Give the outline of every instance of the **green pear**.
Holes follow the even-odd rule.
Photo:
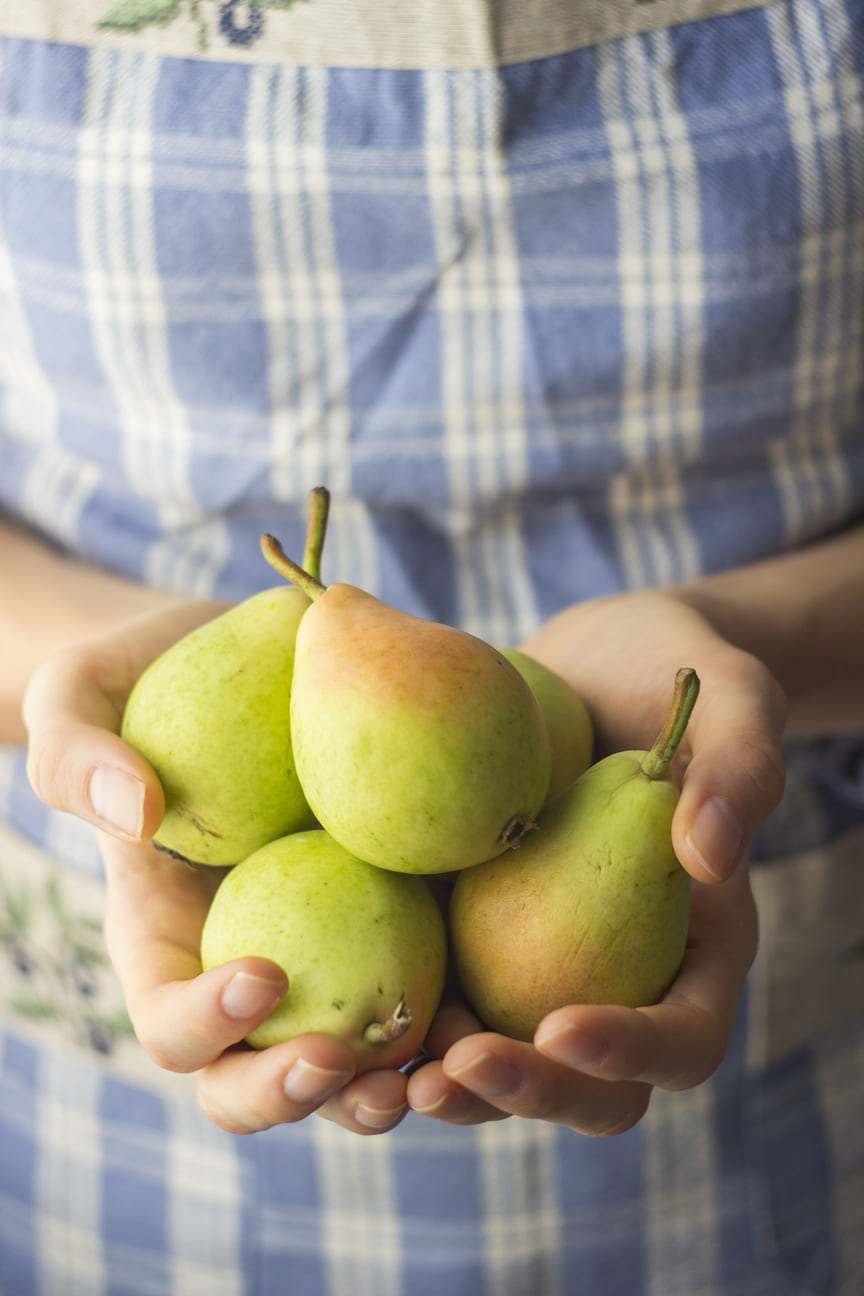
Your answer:
[[[417,1054],[436,1010],[443,989],[446,961],[445,922],[425,880],[382,870],[352,856],[321,829],[294,834],[269,843],[232,869],[219,885],[203,928],[201,954],[204,969],[244,956],[261,956],[277,962],[290,980],[287,994],[267,1019],[249,1035],[247,1042],[260,1049],[312,1030],[339,1036],[353,1048],[359,1070],[402,1067]]]
[[[680,793],[668,773],[700,686],[693,670],[678,671],[672,709],[652,750],[619,752],[597,762],[538,815],[538,829],[514,856],[485,863],[459,874],[451,898],[449,921],[454,962],[465,996],[486,1026],[520,1040],[530,1040],[539,1022],[553,1009],[571,1004],[615,1004],[636,1007],[656,1003],[674,979],[683,957],[689,925],[689,877],[672,851],[671,824]]]
[[[466,868],[517,845],[546,798],[550,766],[549,738],[540,705],[517,669],[489,644],[466,632],[400,612],[356,587],[338,583],[326,588],[287,559],[272,536],[261,541],[266,555],[314,600],[298,628],[290,718],[295,759],[303,790],[319,823],[348,851],[380,867],[407,873],[432,874]]]
[[[550,737],[551,769],[547,800],[551,800],[578,778],[590,766],[593,749],[593,727],[587,710],[581,698],[563,677],[525,653],[515,649],[501,649],[502,653],[520,672],[533,691],[542,709]]]
[[[166,813],[154,839],[156,845],[191,862],[216,865],[233,865],[267,842],[316,823],[295,771],[290,732],[290,696],[297,629],[311,601],[299,590],[283,586],[259,592],[185,636],[154,661],[140,676],[128,698],[122,722],[121,736],[147,759],[158,775],[165,794]],[[329,495],[323,487],[310,492],[310,511],[305,560],[317,571],[326,528]]]

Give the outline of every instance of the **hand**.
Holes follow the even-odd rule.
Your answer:
[[[653,1086],[680,1090],[707,1080],[722,1060],[745,979],[756,951],[757,928],[745,857],[754,833],[779,801],[784,780],[780,741],[786,714],[783,691],[762,664],[722,639],[704,618],[671,594],[648,592],[597,600],[566,610],[523,647],[569,680],[587,703],[597,730],[597,758],[616,750],[650,747],[669,705],[675,672],[679,666],[694,666],[703,686],[675,765],[683,788],[671,830],[676,854],[693,877],[690,936],[680,973],[660,1004],[639,1010],[608,1006],[567,1006],[547,1015],[529,1045],[483,1030],[464,1005],[451,1001],[442,1009],[426,1043],[431,1060],[410,1078],[407,1097],[414,1110],[451,1123],[470,1124],[511,1114],[549,1120],[592,1135],[619,1133],[637,1123],[647,1108]]]
[[[107,948],[122,985],[130,1017],[141,1044],[158,1067],[195,1074],[200,1105],[215,1123],[233,1132],[253,1132],[277,1123],[296,1121],[315,1111],[359,1133],[378,1133],[397,1124],[406,1111],[406,1077],[395,1071],[370,1072],[355,1078],[354,1056],[346,1043],[325,1035],[306,1035],[259,1052],[241,1044],[246,1035],[265,1018],[287,990],[286,977],[275,963],[259,958],[240,959],[202,973],[199,952],[202,926],[223,870],[180,863],[148,843],[164,815],[164,795],[153,768],[118,736],[126,697],[146,666],[180,637],[224,610],[225,605],[207,601],[179,604],[142,617],[84,647],[61,654],[42,665],[32,676],[24,701],[24,716],[29,736],[28,773],[35,791],[45,802],[98,826],[107,882],[105,933]]]

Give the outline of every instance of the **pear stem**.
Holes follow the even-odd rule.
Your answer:
[[[261,536],[261,550],[268,563],[280,574],[300,589],[313,601],[325,592],[326,586],[288,557],[277,539],[268,532]]]
[[[330,495],[326,487],[318,486],[309,491],[308,504],[309,509],[308,524],[302,568],[316,580],[320,580],[321,558],[329,515]]]
[[[384,1022],[370,1022],[363,1031],[363,1041],[370,1044],[386,1044],[399,1039],[405,1034],[411,1025],[413,1019],[412,1014],[403,996],[388,1019]]]
[[[641,772],[652,780],[663,778],[683,736],[699,692],[700,682],[693,668],[680,668],[676,674],[672,705],[660,733],[641,764]]]

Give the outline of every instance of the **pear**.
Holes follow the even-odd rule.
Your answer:
[[[127,700],[120,734],[154,767],[165,792],[166,813],[153,841],[157,846],[191,862],[215,865],[233,865],[267,842],[315,823],[295,771],[290,733],[290,694],[297,629],[311,601],[299,590],[283,586],[259,592],[185,636],[154,661],[141,675]],[[311,491],[305,560],[318,570],[329,508],[329,493],[322,487]]]
[[[446,960],[445,922],[425,880],[382,870],[352,856],[321,829],[289,835],[266,845],[231,870],[220,883],[203,927],[201,951],[204,970],[241,956],[262,956],[281,965],[290,981],[287,994],[267,1019],[248,1036],[248,1042],[259,1049],[308,1031],[322,1031],[343,1038],[354,1050],[359,1070],[401,1067],[414,1057],[423,1042],[443,991]]]
[[[551,769],[547,800],[550,800],[576,780],[590,766],[593,749],[593,726],[585,705],[574,689],[563,677],[525,653],[515,649],[501,649],[502,653],[517,669],[532,689],[542,709],[550,737]]]
[[[530,1040],[539,1022],[552,1010],[570,1004],[615,1004],[636,1007],[656,1003],[675,977],[683,957],[689,926],[689,876],[676,858],[671,844],[671,824],[679,793],[668,772],[700,687],[694,671],[685,668],[678,672],[672,708],[652,750],[619,752],[599,761],[540,812],[537,830],[516,855],[460,872],[451,895],[449,922],[454,962],[466,998],[486,1026],[519,1040]]]
[[[540,705],[518,670],[490,645],[466,632],[407,614],[352,586],[338,583],[325,588],[287,558],[273,537],[262,538],[265,556],[314,600],[298,628],[290,720],[296,765],[303,789],[319,823],[348,851],[379,867],[407,873],[434,874],[468,867],[517,845],[546,798],[550,767],[549,738]]]

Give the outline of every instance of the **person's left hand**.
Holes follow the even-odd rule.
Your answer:
[[[785,697],[763,664],[724,641],[703,617],[668,594],[645,593],[598,600],[567,610],[524,648],[569,679],[588,705],[598,735],[597,759],[614,750],[649,748],[662,722],[677,667],[694,666],[703,686],[676,763],[682,792],[671,830],[676,853],[693,878],[689,938],[680,972],[660,1003],[644,1008],[571,1004],[550,1013],[539,1025],[530,1044],[485,1031],[467,1007],[453,998],[442,1007],[425,1044],[430,1060],[409,1078],[407,1097],[413,1110],[449,1123],[471,1124],[512,1115],[552,1121],[589,1135],[613,1135],[632,1127],[647,1110],[653,1086],[679,1091],[706,1081],[723,1059],[743,986],[757,948],[757,919],[748,877],[747,854],[753,835],[778,802],[784,785],[780,740],[785,719]]]

